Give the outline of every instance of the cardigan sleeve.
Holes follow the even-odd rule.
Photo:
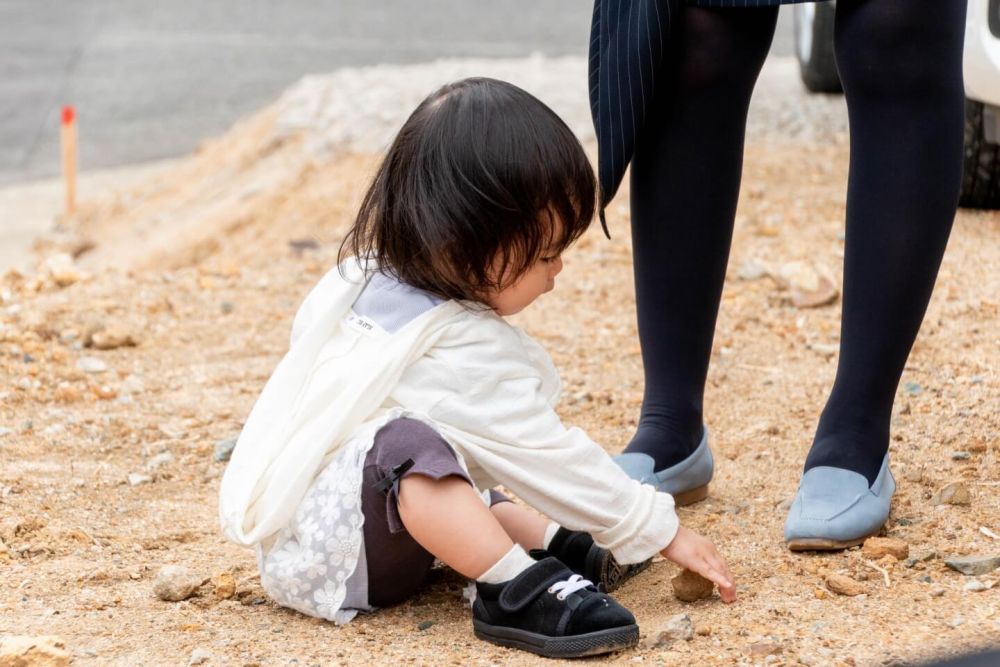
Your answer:
[[[620,563],[640,562],[662,550],[671,542],[679,526],[672,497],[627,477],[603,449],[578,428],[566,428],[550,404],[552,379],[544,377],[546,369],[535,366],[514,329],[506,324],[507,332],[491,326],[489,333],[455,348],[436,351],[439,361],[451,356],[454,384],[431,409],[428,415],[438,424],[443,435],[462,449],[462,455],[534,508],[568,529],[590,532],[599,546],[610,549]]]

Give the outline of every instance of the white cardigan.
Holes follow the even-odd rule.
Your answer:
[[[479,490],[501,484],[533,507],[568,529],[587,531],[622,563],[640,562],[669,545],[679,527],[672,497],[628,478],[602,449],[577,427],[566,429],[554,410],[561,384],[549,356],[535,341],[491,311],[448,300],[426,311],[392,334],[353,313],[351,307],[366,284],[364,268],[352,259],[337,268],[329,272],[309,294],[293,322],[291,347],[264,388],[243,429],[220,487],[221,527],[228,538],[242,545],[269,544],[291,521],[311,484],[346,445],[362,439],[362,449],[370,448],[374,425],[403,410],[429,423],[452,445]]]

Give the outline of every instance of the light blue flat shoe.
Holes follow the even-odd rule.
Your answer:
[[[660,471],[655,471],[655,462],[653,458],[643,453],[624,453],[612,458],[630,478],[655,486],[657,490],[672,494],[677,506],[688,505],[705,499],[708,494],[708,485],[714,474],[714,461],[708,443],[708,433],[706,428],[700,443],[696,450],[681,462]]]
[[[897,486],[889,469],[889,461],[887,453],[875,482],[869,487],[867,478],[859,473],[829,466],[822,466],[811,469],[804,474],[786,520],[784,534],[788,548],[794,551],[843,549],[860,544],[868,537],[878,533],[889,517],[891,498]]]

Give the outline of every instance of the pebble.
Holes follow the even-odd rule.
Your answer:
[[[205,649],[201,648],[197,648],[192,653],[187,664],[190,666],[203,664],[211,660],[213,656],[212,653]]]
[[[136,335],[122,327],[121,325],[113,324],[94,333],[91,338],[91,346],[96,349],[101,350],[107,350],[116,349],[122,347],[134,347],[139,343]]]
[[[234,307],[233,303],[228,301],[223,301],[220,305],[220,310],[222,314],[229,314],[233,311]]]
[[[876,559],[884,557],[886,555],[891,555],[901,561],[906,559],[909,555],[909,544],[903,540],[897,538],[881,537],[871,537],[864,542],[862,549],[862,553]]]
[[[679,640],[690,641],[694,635],[694,628],[693,623],[689,615],[685,614],[679,614],[671,617],[654,632],[645,642],[647,648],[661,648],[669,646],[674,642]]]
[[[217,462],[225,462],[230,460],[232,452],[235,447],[237,442],[237,438],[230,438],[228,439],[220,440],[215,444],[213,458]]]
[[[740,266],[737,273],[737,278],[746,281],[751,281],[759,279],[763,277],[767,274],[767,270],[765,266],[756,260],[752,259],[746,259]]]
[[[425,620],[418,623],[417,628],[420,632],[428,629],[434,625],[434,621],[429,620]]]
[[[63,253],[57,253],[46,259],[43,267],[46,274],[60,287],[65,287],[73,284],[85,278],[86,274],[81,271],[74,263],[73,259],[69,254]]]
[[[957,628],[965,623],[965,619],[960,616],[956,616],[949,621],[948,625],[953,628]]]
[[[173,454],[169,451],[164,451],[154,456],[147,461],[146,466],[149,470],[155,470],[160,468],[173,462],[174,458]]]
[[[0,640],[0,665],[14,667],[60,667],[71,664],[72,656],[66,649],[64,640],[54,636],[2,636]]]
[[[931,500],[931,505],[950,505],[967,506],[971,505],[971,495],[966,483],[959,481],[947,484],[935,493]]]
[[[714,585],[711,581],[688,569],[684,569],[681,573],[671,579],[674,595],[678,600],[689,602],[711,597],[714,589]]]
[[[910,396],[916,396],[922,393],[922,386],[916,382],[910,381],[905,383],[904,384],[903,389],[904,393]]]
[[[756,642],[758,643],[751,644],[749,648],[750,655],[759,657],[777,655],[783,653],[783,648],[780,644],[769,642]]]
[[[972,579],[967,582],[963,587],[964,590],[972,592],[978,592],[988,590],[989,586],[980,581],[976,579]]]
[[[946,589],[940,587],[930,590],[930,597],[941,597],[945,595]]]
[[[153,589],[157,597],[166,601],[179,601],[187,599],[198,589],[203,582],[202,578],[197,575],[187,567],[175,565],[167,565],[160,570],[155,579]]]
[[[145,389],[144,384],[141,378],[134,374],[129,374],[121,384],[120,389],[123,394],[131,394],[140,393]]]
[[[951,454],[951,460],[966,460],[970,459],[970,453],[966,451],[956,451]]]
[[[107,364],[102,360],[92,357],[82,357],[78,360],[77,365],[78,369],[86,373],[95,374],[103,373],[108,370]]]
[[[152,477],[146,474],[140,473],[130,473],[127,477],[128,484],[133,487],[149,483],[153,481]]]
[[[969,556],[957,557],[945,560],[945,564],[952,569],[968,576],[979,576],[988,574],[1000,567],[1000,555],[995,556]]]
[[[230,572],[220,572],[211,577],[215,595],[221,599],[228,599],[234,597],[236,590],[236,584],[235,579]]]
[[[863,594],[865,590],[862,584],[845,575],[837,574],[831,574],[826,577],[825,581],[827,588],[831,591],[840,595],[849,596],[855,596]]]

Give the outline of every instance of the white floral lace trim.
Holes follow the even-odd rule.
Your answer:
[[[361,509],[361,488],[364,460],[372,443],[370,438],[359,437],[347,442],[319,475],[304,497],[291,524],[279,533],[270,549],[260,557],[261,582],[264,589],[277,603],[309,615],[326,619],[341,625],[351,620],[358,610],[341,608],[347,594],[347,583],[357,566],[363,539],[363,515]]]

